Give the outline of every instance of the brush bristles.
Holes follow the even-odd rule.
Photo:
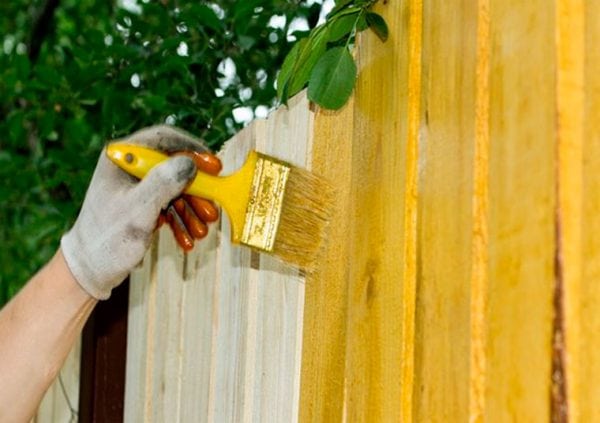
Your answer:
[[[274,244],[273,253],[286,262],[297,266],[308,274],[315,270],[317,261],[327,237],[326,231],[330,221],[334,205],[334,189],[328,182],[306,170],[291,166],[290,172],[286,186],[278,229]]]

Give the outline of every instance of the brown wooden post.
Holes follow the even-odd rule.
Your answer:
[[[98,423],[109,422],[114,423],[123,421],[125,382],[125,371],[127,336],[127,319],[129,284],[129,278],[124,283],[114,290],[110,299],[99,303],[84,328],[82,339],[81,370],[79,408],[79,423]]]

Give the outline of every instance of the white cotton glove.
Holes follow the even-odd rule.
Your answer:
[[[170,159],[152,169],[141,182],[119,168],[109,160],[104,149],[99,159],[79,215],[71,230],[61,238],[61,250],[73,275],[86,292],[98,299],[108,299],[113,288],[120,284],[134,267],[142,260],[149,245],[161,210],[174,198],[179,195],[196,174],[196,166],[191,158],[184,156],[178,156]],[[184,132],[168,126],[157,126],[142,130],[121,141],[144,145],[168,153],[184,150],[204,152],[208,151],[201,142]]]

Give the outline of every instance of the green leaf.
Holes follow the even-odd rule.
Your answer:
[[[336,4],[335,6],[328,15],[328,18],[332,17],[334,15],[338,12],[346,7],[352,0],[339,0],[335,2]]]
[[[300,40],[294,45],[285,58],[279,74],[277,78],[277,96],[283,104],[286,104],[288,96],[286,95],[287,91],[286,89],[293,70],[297,63],[300,51],[307,44],[307,38]]]
[[[341,16],[333,19],[329,25],[330,27],[328,33],[328,42],[334,42],[346,36],[350,35],[355,26],[357,19],[358,12],[355,13]]]
[[[327,41],[327,31],[320,31],[308,39],[308,41],[300,51],[298,60],[293,72],[289,80],[287,92],[289,98],[304,88],[308,81],[312,71],[317,62],[322,56],[325,53]]]
[[[367,29],[368,29],[369,25],[367,22],[365,14],[361,14],[361,15],[357,24],[356,29],[357,32],[361,32]]]
[[[212,9],[205,5],[193,5],[191,11],[197,18],[200,23],[201,24],[216,31],[221,31],[223,27],[223,23]]]
[[[353,59],[346,47],[336,47],[326,52],[318,61],[313,70],[308,83],[308,98],[324,108],[337,110],[345,104],[352,93],[357,74],[357,69]]]
[[[368,12],[366,16],[366,21],[370,27],[380,39],[384,42],[388,39],[389,33],[388,27],[383,17],[376,13],[372,12]]]

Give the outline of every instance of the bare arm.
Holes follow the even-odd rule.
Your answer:
[[[97,301],[81,288],[69,270],[60,249],[46,266],[37,273],[17,295],[0,312],[0,422],[26,422],[32,418],[44,394],[56,376]]]

